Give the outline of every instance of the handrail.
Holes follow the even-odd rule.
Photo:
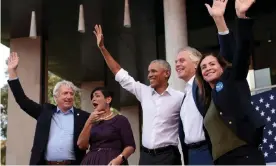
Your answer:
[[[249,91],[253,92],[263,90],[274,88],[276,87],[276,85],[273,85],[264,87],[260,88],[256,88]]]

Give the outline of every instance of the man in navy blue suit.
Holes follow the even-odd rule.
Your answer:
[[[179,52],[176,59],[176,70],[179,78],[185,81],[186,83],[184,91],[185,95],[182,105],[180,114],[181,120],[179,125],[179,131],[180,141],[182,146],[182,150],[184,157],[184,163],[190,165],[212,165],[213,161],[209,146],[206,140],[207,134],[206,136],[203,127],[203,118],[198,109],[196,103],[194,93],[194,88],[197,86],[195,80],[195,74],[198,62],[202,56],[200,52],[194,48],[190,47],[183,47]],[[225,22],[224,18],[224,14],[227,3],[227,0],[223,1],[218,0],[214,0],[212,7],[207,4],[206,5],[209,13],[212,17],[216,25],[219,35],[218,34],[219,42],[221,47],[220,51],[220,55],[224,56],[226,60],[231,61],[233,54],[233,46],[228,44],[233,42],[233,36],[229,31]]]
[[[16,101],[22,110],[32,117],[37,120],[35,133],[30,161],[30,165],[79,165],[87,151],[84,150],[80,150],[77,145],[77,140],[84,125],[90,114],[89,113],[73,107],[75,87],[70,81],[62,81],[56,84],[53,93],[57,105],[53,105],[48,103],[40,104],[33,101],[26,96],[20,83],[16,70],[19,60],[17,53],[11,53],[11,54],[8,60],[8,69],[9,79],[8,83]]]

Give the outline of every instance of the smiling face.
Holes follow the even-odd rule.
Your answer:
[[[214,83],[219,79],[223,72],[223,68],[222,67],[219,63],[217,58],[212,55],[208,55],[201,61],[200,66],[201,72],[204,80],[209,83]]]
[[[191,52],[187,50],[188,51],[182,51],[177,55],[177,59],[175,61],[175,69],[178,75],[178,77],[182,79],[187,82],[195,75],[197,64],[197,62],[199,59],[197,61],[193,61],[191,58]]]
[[[153,62],[149,65],[148,70],[148,78],[150,82],[150,86],[153,88],[157,88],[166,84],[167,84],[168,80],[170,76],[170,71],[166,69],[163,65],[157,62]]]
[[[71,109],[73,107],[74,99],[74,92],[72,88],[68,86],[64,85],[61,85],[58,90],[58,92],[56,96],[54,96],[56,101],[57,105],[60,109],[65,111]]]
[[[99,111],[104,110],[110,107],[109,106],[109,105],[112,99],[111,97],[105,97],[102,92],[101,90],[96,90],[93,94],[92,100],[91,100],[93,107],[93,109]]]

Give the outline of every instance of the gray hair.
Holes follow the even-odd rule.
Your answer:
[[[170,75],[169,74],[169,78],[171,74],[171,68],[170,64],[166,61],[161,59],[159,59],[151,61],[151,63],[157,63],[161,65],[165,70],[169,71]]]
[[[78,92],[78,89],[73,83],[69,81],[64,80],[59,82],[55,85],[55,86],[53,90],[53,96],[57,96],[59,92],[60,87],[64,85],[65,86],[69,87],[70,88],[74,91],[74,94],[77,90]]]
[[[151,63],[157,63],[161,65],[164,69],[169,71],[170,72],[171,72],[171,68],[170,64],[166,61],[161,59],[159,59],[151,61]]]
[[[202,55],[198,50],[192,47],[188,46],[186,47],[184,47],[179,50],[178,53],[179,54],[180,52],[187,51],[191,54],[189,54],[190,59],[194,62],[199,62],[200,58],[201,60]]]

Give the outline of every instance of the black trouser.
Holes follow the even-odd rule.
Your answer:
[[[181,160],[181,156],[179,151],[177,147],[175,146],[167,146],[169,147],[160,148],[153,150],[148,149],[143,147],[141,148],[139,165],[182,165]]]
[[[258,148],[253,146],[245,145],[246,146],[242,146],[231,151],[218,158],[218,159],[214,161],[215,165],[266,165],[265,162],[263,154]]]

